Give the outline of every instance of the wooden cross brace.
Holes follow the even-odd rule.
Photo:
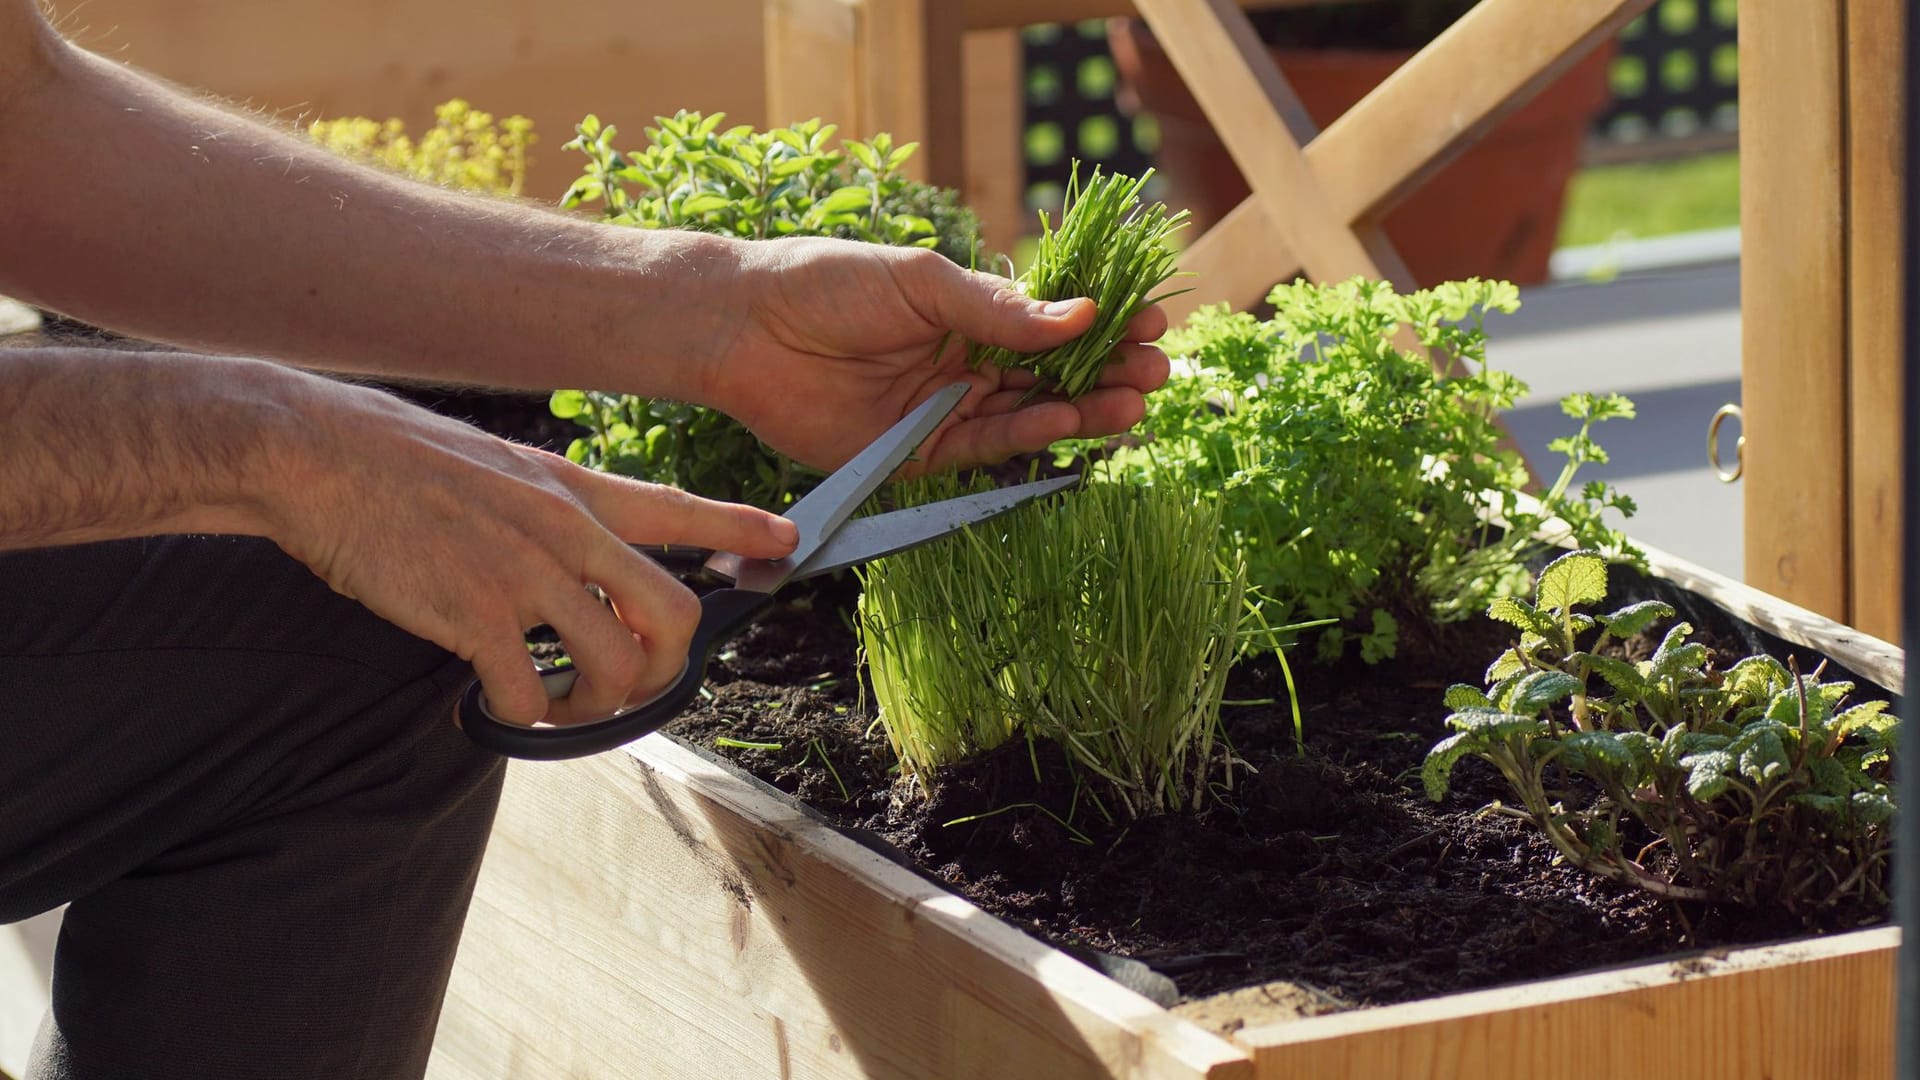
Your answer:
[[[1239,5],[1229,0],[1134,0],[1252,188],[1252,195],[1191,245],[1182,263],[1196,288],[1166,304],[1176,322],[1204,303],[1224,302],[1241,309],[1259,302],[1274,283],[1300,273],[1322,283],[1363,276],[1411,287],[1410,275],[1376,223],[1398,200],[1652,4],[1653,0],[1483,0],[1324,132],[1318,132]]]

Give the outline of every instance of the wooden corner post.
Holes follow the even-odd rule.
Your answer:
[[[921,149],[904,167],[909,176],[942,186],[960,188],[966,180],[963,113],[964,11],[960,5],[932,0],[764,0],[763,10],[768,122],[778,125],[817,116],[839,124],[846,135],[860,138],[885,130],[899,142],[920,141]]]
[[[1746,441],[1745,578],[1759,588],[1879,637],[1896,640],[1899,630],[1901,323],[1901,196],[1908,176],[1903,145],[1899,79],[1906,38],[1898,0],[1745,0],[1740,6],[1741,94],[1743,402]]]

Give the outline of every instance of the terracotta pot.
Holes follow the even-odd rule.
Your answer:
[[[1386,232],[1420,284],[1477,276],[1531,283],[1545,280],[1556,240],[1566,191],[1593,117],[1609,102],[1608,66],[1615,49],[1610,43],[1598,49],[1486,135],[1395,207],[1384,220]],[[1197,234],[1248,196],[1248,186],[1164,52],[1138,20],[1113,20],[1108,31],[1124,110],[1147,110],[1156,116],[1162,137],[1156,164],[1165,179],[1168,204],[1191,209]],[[1392,73],[1412,54],[1404,51],[1274,49],[1273,55],[1318,128],[1324,129]]]

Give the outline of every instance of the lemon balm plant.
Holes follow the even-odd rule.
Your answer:
[[[1056,742],[1109,813],[1130,817],[1199,807],[1213,781],[1231,782],[1219,726],[1227,670],[1248,646],[1266,640],[1245,602],[1246,568],[1218,545],[1219,511],[1214,500],[1162,489],[1097,484],[1027,506],[948,541],[885,558],[862,569],[856,625],[883,727],[904,771],[924,786],[937,769],[1017,738]],[[911,504],[957,495],[962,483],[950,475],[919,481],[902,494]]]
[[[951,193],[911,181],[900,172],[918,144],[896,145],[888,134],[835,143],[836,128],[816,119],[761,132],[745,125],[724,126],[724,115],[682,111],[646,129],[644,145],[626,150],[616,145],[617,128],[588,115],[565,148],[585,154],[587,164],[564,198],[566,208],[596,206],[609,224],[645,228],[684,228],[764,241],[795,236],[830,236],[877,243],[935,248],[955,261],[972,262],[979,224]],[[746,428],[718,412],[680,402],[579,390],[562,390],[551,399],[553,413],[588,429],[566,452],[575,462],[771,509],[781,509],[811,487],[817,476],[764,446]]]
[[[1647,600],[1603,615],[1584,610],[1607,599],[1607,565],[1595,552],[1573,552],[1542,570],[1534,599],[1501,598],[1486,614],[1521,631],[1519,642],[1496,658],[1486,672],[1486,689],[1456,684],[1445,693],[1452,733],[1428,754],[1422,778],[1432,799],[1444,798],[1457,762],[1474,756],[1492,763],[1515,791],[1526,815],[1572,864],[1668,898],[1776,907],[1806,917],[1856,898],[1884,904],[1894,805],[1890,782],[1897,723],[1880,700],[1845,706],[1854,684],[1822,681],[1765,655],[1752,655],[1720,669],[1686,622],[1672,625],[1645,659],[1632,660],[1617,647],[1675,617],[1671,605]]]

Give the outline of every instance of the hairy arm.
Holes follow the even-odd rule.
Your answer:
[[[47,347],[0,351],[0,550],[175,532],[217,532],[263,535],[268,531],[260,496],[269,468],[270,431],[289,423],[289,405],[309,390],[300,384],[313,378],[261,362],[211,357],[154,357],[136,353]]]
[[[216,106],[68,44],[48,29],[28,0],[0,0],[0,236],[6,237],[0,292],[142,337],[205,351],[265,355],[306,366],[500,386],[582,385],[693,397],[692,371],[719,349],[747,308],[732,282],[740,245],[710,236],[611,229],[529,205],[442,190],[345,162],[304,138]]]

